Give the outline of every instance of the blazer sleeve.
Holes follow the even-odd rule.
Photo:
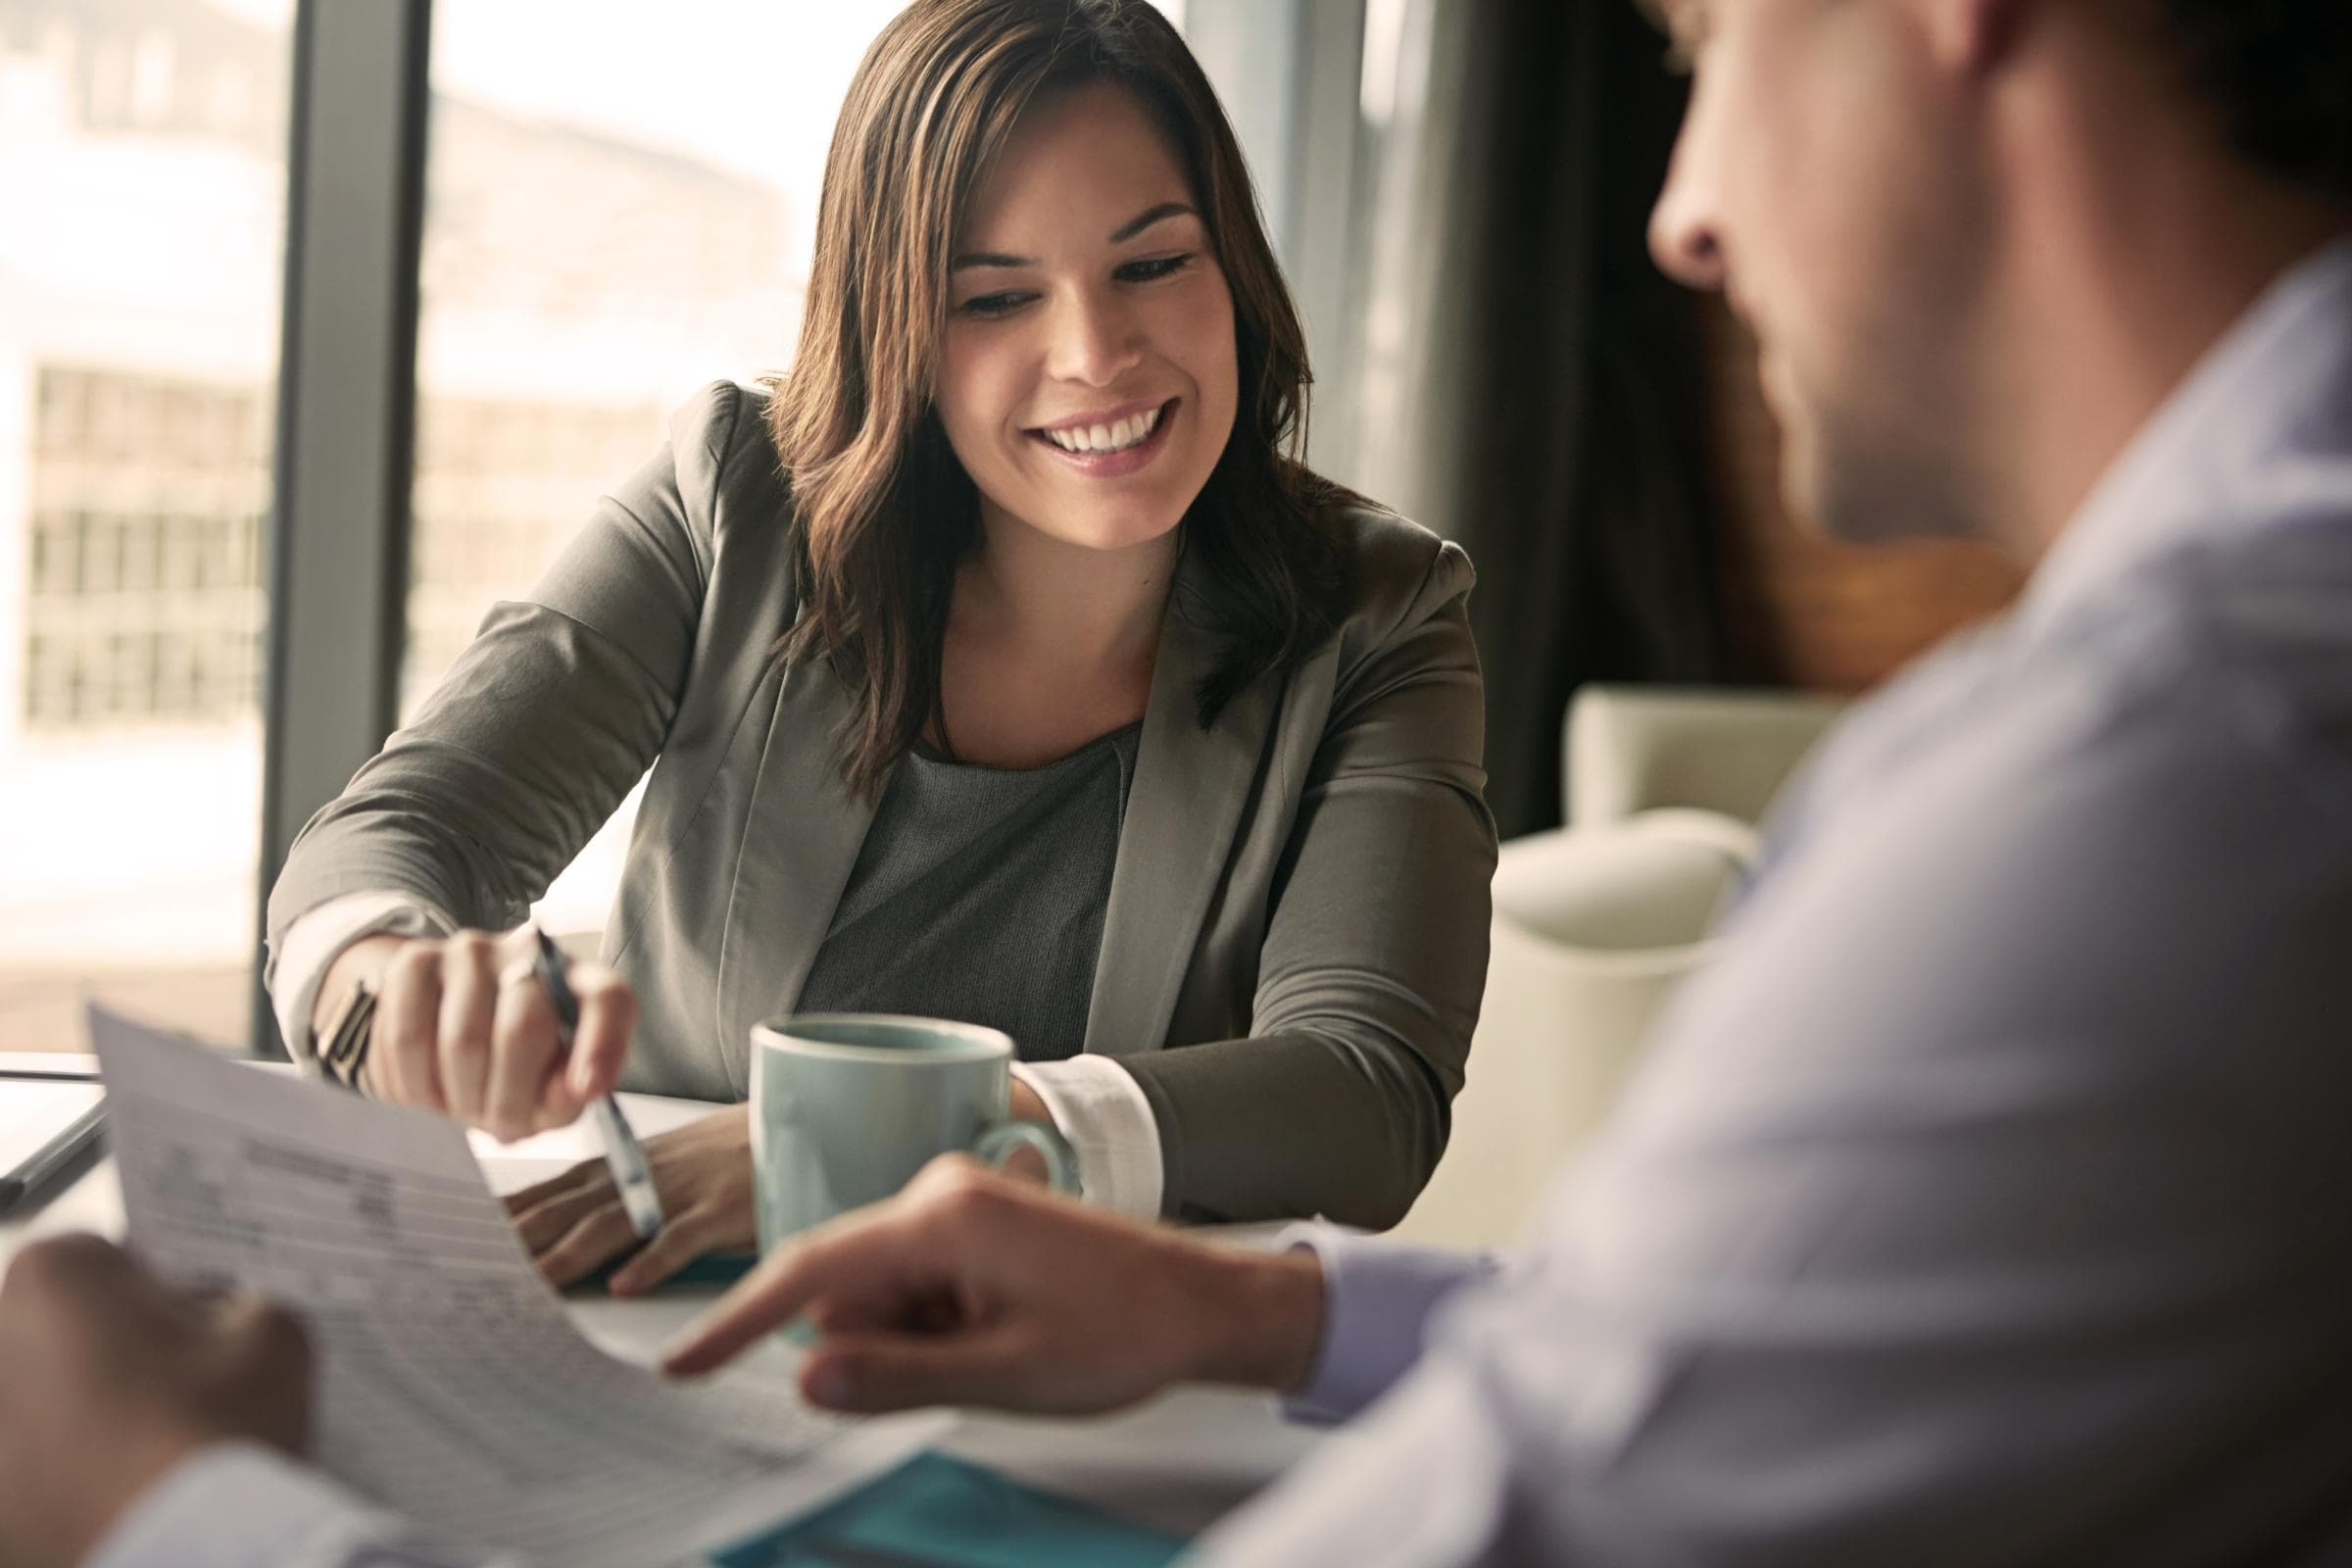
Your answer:
[[[711,558],[716,476],[743,442],[764,443],[762,423],[740,389],[724,382],[709,388],[674,418],[669,444],[599,507],[526,599],[498,604],[421,710],[299,834],[270,898],[271,965],[293,921],[310,909],[352,891],[395,891],[411,895],[471,927],[513,926],[616,808],[661,751],[688,681]]]
[[[1342,673],[1275,882],[1253,1002],[1251,1036],[1121,1057],[1152,1102],[1162,1141],[1164,1212],[1192,1219],[1246,1220],[1319,1214],[1371,1229],[1395,1224],[1409,1208],[1443,1154],[1485,983],[1497,833],[1485,803],[1483,680],[1466,612],[1474,571],[1458,546],[1440,546],[1401,616]]]

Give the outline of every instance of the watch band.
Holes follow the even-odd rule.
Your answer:
[[[318,1062],[326,1075],[348,1088],[358,1090],[359,1077],[370,1041],[377,991],[368,979],[362,977],[354,983],[352,990],[330,1019],[317,1046]]]

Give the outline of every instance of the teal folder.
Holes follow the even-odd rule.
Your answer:
[[[717,1568],[1162,1568],[1182,1553],[1184,1540],[1112,1517],[1078,1501],[1027,1488],[984,1468],[929,1451],[827,1509],[715,1556]]]
[[[702,1255],[691,1259],[655,1289],[659,1291],[672,1287],[699,1286],[733,1286],[759,1262],[757,1254],[721,1252]],[[612,1275],[626,1261],[626,1254],[600,1267],[567,1288],[567,1293],[600,1293],[608,1289]]]

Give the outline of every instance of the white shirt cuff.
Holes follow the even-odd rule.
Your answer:
[[[1060,1132],[1078,1153],[1083,1196],[1089,1200],[1127,1215],[1153,1219],[1159,1214],[1163,1183],[1162,1151],[1151,1103],[1134,1077],[1112,1058],[1097,1054],[1034,1063],[1013,1063],[1011,1073],[1040,1097]]]
[[[205,1447],[176,1465],[130,1506],[103,1539],[82,1568],[251,1568],[255,1564],[336,1565],[363,1562],[430,1568],[483,1560],[437,1554],[319,1472],[257,1444],[223,1443]]]
[[[317,1054],[310,1022],[318,991],[328,969],[345,949],[366,937],[381,934],[423,937],[444,937],[456,929],[456,922],[440,910],[403,892],[384,891],[350,894],[329,901],[304,913],[289,926],[272,965],[270,995],[282,1041],[296,1061],[311,1062]]]

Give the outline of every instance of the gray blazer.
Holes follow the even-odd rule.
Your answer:
[[[1192,697],[1214,650],[1170,601],[1094,976],[1085,1051],[1117,1055],[1151,1101],[1163,1148],[1166,1213],[1238,1220],[1315,1213],[1377,1227],[1401,1217],[1442,1154],[1483,988],[1495,834],[1484,803],[1482,681],[1464,608],[1474,573],[1461,550],[1390,514],[1354,509],[1345,518],[1354,601],[1336,636],[1288,670],[1249,686],[1205,731]],[[873,814],[838,778],[833,738],[852,695],[822,660],[782,664],[770,650],[799,612],[793,514],[756,394],[721,382],[674,418],[669,446],[606,501],[526,601],[498,604],[412,726],[399,731],[299,836],[270,902],[271,947],[302,913],[347,892],[399,888],[480,929],[513,925],[651,767],[604,954],[636,990],[642,1014],[626,1081],[631,1088],[714,1099],[745,1097],[749,1027],[794,1007]]]

